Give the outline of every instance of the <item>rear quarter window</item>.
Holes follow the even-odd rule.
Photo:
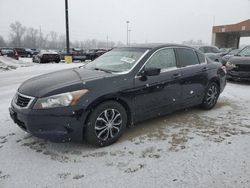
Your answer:
[[[176,50],[178,58],[178,61],[179,67],[183,67],[195,65],[199,64],[199,61],[197,56],[194,51],[195,50],[183,48],[179,48],[177,49]]]
[[[205,63],[206,62],[205,57],[204,55],[198,52],[196,52],[199,62],[200,63]]]

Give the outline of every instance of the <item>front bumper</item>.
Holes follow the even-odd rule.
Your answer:
[[[16,124],[22,129],[27,132],[37,137],[47,139],[54,142],[82,141],[83,137],[83,128],[86,116],[84,110],[77,106],[73,107],[67,107],[52,109],[41,110],[25,109],[21,109],[12,104],[10,108],[9,107],[9,112],[11,117]]]
[[[227,74],[227,78],[230,79],[237,80],[241,80],[250,81],[250,72],[238,71],[228,71]]]

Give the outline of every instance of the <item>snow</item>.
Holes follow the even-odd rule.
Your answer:
[[[0,187],[8,188],[17,187],[103,187],[202,187],[250,187],[250,115],[250,99],[249,95],[250,84],[238,83],[228,83],[215,108],[209,111],[205,111],[198,108],[194,108],[177,112],[170,115],[147,121],[128,129],[118,142],[105,148],[96,148],[84,143],[54,143],[31,136],[20,129],[9,117],[8,108],[15,91],[22,82],[30,77],[57,70],[80,66],[80,64],[33,64],[27,67],[18,66],[14,69],[0,72],[0,144]],[[8,60],[0,58],[6,64]],[[15,66],[19,62],[14,62]]]

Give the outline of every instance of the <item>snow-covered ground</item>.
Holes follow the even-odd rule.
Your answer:
[[[234,83],[228,83],[215,108],[209,112],[196,108],[180,111],[167,116],[144,122],[132,128],[128,129],[121,139],[113,145],[103,148],[96,148],[83,143],[52,143],[32,136],[26,133],[13,123],[8,114],[8,107],[13,96],[20,83],[33,76],[61,69],[78,66],[81,64],[35,64],[25,67],[18,66],[18,68],[0,72],[0,175],[0,188],[5,187],[11,188],[16,187],[20,188],[37,187],[145,187],[250,187],[250,108],[250,84]]]

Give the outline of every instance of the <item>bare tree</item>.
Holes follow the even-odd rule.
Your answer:
[[[10,24],[10,41],[13,46],[16,46],[21,47],[22,45],[22,39],[24,34],[26,30],[25,27],[23,27],[21,23],[17,21],[14,23]]]
[[[26,32],[24,37],[23,46],[29,48],[37,48],[38,46],[38,39],[39,41],[38,34],[38,30],[33,28],[28,28]]]
[[[7,46],[7,45],[3,37],[1,35],[0,38],[0,47],[3,47]]]
[[[58,47],[60,50],[64,50],[66,46],[66,36],[64,35],[60,35],[58,39]]]
[[[31,27],[27,29],[23,26],[22,26],[20,22],[15,22],[11,24],[10,25],[10,40],[9,45],[12,46],[30,48],[51,49],[57,49],[64,50],[66,46],[66,39],[65,35],[58,35],[58,33],[54,31],[52,31],[48,33],[43,33],[41,27],[37,29]],[[73,42],[71,42],[71,47],[80,48],[86,50],[90,49],[103,48],[107,48],[107,47],[111,48],[115,46],[115,43],[111,41],[102,41],[94,39],[90,39],[82,41],[77,40]],[[3,38],[3,37],[0,36],[0,46],[5,46],[7,45]],[[120,43],[123,45],[121,42]]]
[[[58,35],[55,31],[51,31],[49,34],[50,41],[49,42],[49,46],[47,46],[51,49],[57,49],[58,47]]]

